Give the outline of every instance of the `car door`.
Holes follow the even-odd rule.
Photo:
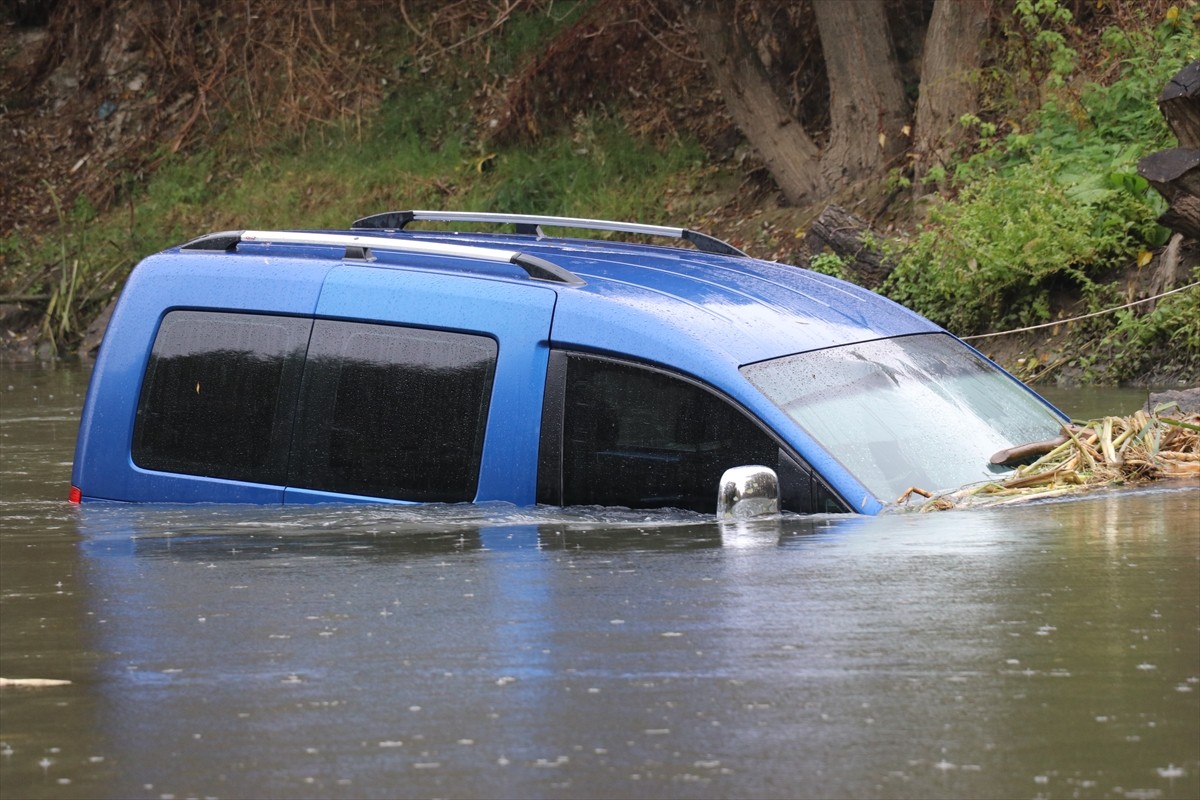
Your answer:
[[[616,358],[555,349],[551,352],[545,405],[538,490],[539,503],[569,505],[611,505],[639,508],[673,507],[708,513],[715,511],[718,484],[725,469],[746,465],[766,465],[778,473],[783,509],[799,513],[843,512],[847,507],[812,469],[756,420],[727,397],[696,380],[654,366]]]
[[[410,502],[505,501],[527,506],[535,501],[539,429],[555,290],[531,282],[495,279],[473,274],[344,265],[329,273],[319,300],[301,387],[285,503],[359,499]]]

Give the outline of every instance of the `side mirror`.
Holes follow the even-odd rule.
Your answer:
[[[720,521],[743,520],[780,513],[780,491],[778,477],[773,469],[758,465],[749,465],[727,469],[722,476],[718,489],[716,517]]]

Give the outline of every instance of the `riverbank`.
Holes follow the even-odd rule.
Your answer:
[[[1156,307],[1154,296],[1162,292],[1162,252],[1145,266],[1131,266],[1116,272],[1102,285],[1105,296],[1125,300],[1098,312],[1090,311],[1085,300],[1066,291],[1060,294],[1053,314],[1057,321],[1010,331],[991,331],[965,338],[979,351],[1032,386],[1120,385],[1151,388],[1200,386],[1200,358],[1191,348],[1154,348],[1141,355],[1116,349],[1122,345],[1109,334],[1122,313],[1145,315]],[[116,298],[112,299],[61,348],[46,334],[45,315],[36,303],[0,303],[0,364],[69,359],[89,360],[95,357]],[[811,259],[797,240],[789,243],[762,231],[783,230],[786,224],[812,214],[803,210],[747,207],[730,198],[728,202],[737,212],[704,231],[734,243],[756,256],[804,265]],[[1181,245],[1175,273],[1200,275],[1200,245],[1189,240]],[[709,212],[706,221],[713,223],[716,214]],[[1162,332],[1169,342],[1172,331]],[[1197,292],[1195,287],[1183,291]]]
[[[1178,64],[1200,56],[1193,11],[1154,0],[1136,13],[1098,5],[1067,25],[1059,13],[1030,22],[999,8],[990,28],[996,51],[979,88],[994,109],[963,121],[966,138],[935,183],[913,185],[913,171],[901,165],[877,182],[849,186],[812,208],[785,204],[769,170],[732,123],[684,16],[635,0],[615,2],[608,20],[587,3],[529,0],[504,10],[413,3],[411,17],[380,23],[367,1],[312,8],[299,18],[290,4],[275,2],[279,13],[241,21],[187,2],[172,12],[197,24],[171,27],[149,45],[146,14],[159,6],[124,0],[98,12],[87,30],[64,11],[88,4],[62,0],[57,14],[1,25],[0,169],[10,177],[0,188],[0,362],[91,357],[122,281],[141,257],[210,231],[249,228],[341,228],[367,213],[421,207],[568,215],[686,226],[727,240],[751,254],[847,278],[899,300],[969,341],[1035,386],[1087,384],[1190,385],[1200,383],[1200,290],[1165,294],[1200,280],[1196,240],[1175,238],[1157,222],[1163,200],[1135,173],[1138,157],[1172,143],[1151,99]],[[810,234],[831,207],[862,225],[850,246]],[[1058,62],[1018,44],[1031,23],[1063,36]],[[243,40],[258,42],[255,64],[228,59]],[[603,91],[592,77],[595,64],[605,64]],[[106,30],[112,41],[83,46]],[[296,35],[312,56],[300,61]],[[767,36],[764,53],[781,47]]]
[[[1106,296],[1122,301],[1098,312],[1089,310],[1086,300],[1066,290],[1057,295],[1053,316],[1058,321],[1032,326],[1030,330],[992,331],[966,338],[975,348],[1033,387],[1057,386],[1118,385],[1151,389],[1200,386],[1200,358],[1191,347],[1163,348],[1159,343],[1141,355],[1116,349],[1122,345],[1110,335],[1122,314],[1144,316],[1157,308],[1156,295],[1164,291],[1164,250],[1143,266],[1133,265],[1113,272],[1099,290]],[[803,224],[812,211],[783,208],[773,203],[759,204],[731,193],[721,199],[719,207],[705,213],[706,232],[729,241],[756,256],[805,266],[811,258],[799,236],[784,237],[778,233]],[[52,338],[45,335],[45,317],[35,303],[0,303],[0,364],[60,360],[90,360],[96,356],[115,299],[107,303],[70,341],[67,348],[57,348]],[[1200,274],[1200,243],[1184,240],[1176,250],[1171,272],[1176,275]],[[716,204],[718,189],[709,189],[704,200]],[[1169,342],[1174,329],[1159,332]],[[1195,287],[1182,291],[1196,293]]]

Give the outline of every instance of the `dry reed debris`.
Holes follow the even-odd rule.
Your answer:
[[[1077,425],[1064,425],[1065,440],[1028,465],[1020,467],[1006,480],[972,485],[934,496],[913,510],[928,512],[960,508],[989,507],[1082,493],[1106,486],[1137,485],[1163,479],[1200,478],[1200,414],[1172,415],[1167,413],[1173,403],[1148,412],[1140,410],[1129,416],[1110,416]],[[896,501],[896,507],[905,507],[912,493],[925,494],[911,490]]]

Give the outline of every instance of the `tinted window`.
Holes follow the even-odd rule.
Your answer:
[[[155,339],[138,406],[132,449],[133,461],[142,468],[282,485],[285,477],[293,408],[311,321],[303,319],[242,314],[189,311],[174,311],[165,316]]]
[[[539,501],[573,505],[618,505],[637,508],[673,507],[713,513],[720,476],[729,467],[752,464],[768,465],[779,473],[785,508],[796,511],[845,510],[807,468],[782,452],[777,443],[739,409],[698,384],[658,371],[620,362],[572,355],[566,358],[561,419],[551,421],[551,436],[561,429],[561,452],[542,460],[541,469],[561,468],[561,485],[539,478]],[[543,433],[544,454],[556,450]]]
[[[474,500],[497,349],[496,341],[482,336],[325,320],[315,322],[301,393],[300,419],[290,483],[295,486],[334,492],[420,501],[467,501]]]

